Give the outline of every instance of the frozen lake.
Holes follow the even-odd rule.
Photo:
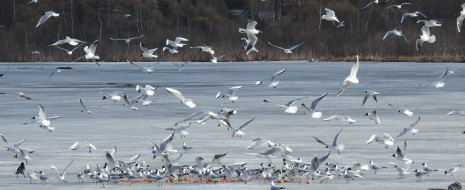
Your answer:
[[[195,111],[218,111],[227,106],[237,110],[237,115],[231,116],[230,124],[235,128],[254,117],[258,117],[243,130],[246,134],[241,138],[231,138],[232,132],[223,127],[217,127],[217,121],[208,121],[203,125],[194,124],[187,130],[190,134],[182,139],[178,133],[171,144],[182,153],[182,143],[186,142],[192,149],[179,160],[180,165],[195,164],[194,159],[199,156],[210,162],[214,154],[228,153],[221,163],[247,162],[248,169],[256,169],[268,161],[243,154],[264,152],[268,148],[245,149],[255,138],[263,138],[292,147],[291,157],[299,157],[308,162],[316,155],[324,156],[329,150],[315,141],[314,136],[330,144],[335,134],[342,129],[338,141],[346,146],[339,155],[333,151],[326,162],[345,164],[361,163],[366,165],[370,161],[387,168],[378,171],[376,175],[371,171],[363,171],[364,176],[346,183],[345,179],[335,177],[329,184],[318,184],[319,179],[310,185],[303,183],[281,184],[288,189],[369,189],[384,187],[406,189],[446,188],[451,182],[462,182],[465,176],[465,168],[451,175],[444,175],[444,170],[463,163],[465,152],[465,135],[461,134],[465,129],[465,115],[446,115],[451,111],[465,111],[464,65],[460,63],[395,63],[361,62],[358,77],[361,83],[352,85],[340,96],[335,96],[352,66],[353,62],[262,62],[190,63],[180,72],[169,62],[160,63],[150,75],[127,63],[112,63],[102,62],[102,68],[90,63],[0,63],[0,73],[6,73],[0,78],[1,132],[11,145],[25,138],[22,147],[35,150],[26,166],[26,171],[45,171],[49,179],[46,185],[30,184],[28,178],[16,178],[15,171],[21,161],[3,148],[0,152],[0,189],[45,189],[51,186],[63,189],[100,188],[100,184],[89,183],[79,184],[75,175],[89,165],[94,169],[99,164],[106,162],[105,151],[111,151],[114,145],[118,148],[118,159],[126,161],[131,157],[140,153],[139,162],[143,160],[155,170],[163,165],[159,158],[152,159],[150,138],[159,143],[172,133],[159,128],[172,127],[174,123],[185,118]],[[109,183],[105,187],[115,189],[183,189],[187,187],[194,189],[269,189],[268,183],[255,180],[248,183],[197,184],[187,183],[172,184],[166,183],[160,188],[156,183],[117,184]],[[131,110],[121,101],[102,101],[103,92],[110,93],[114,91],[125,92],[130,99],[139,95],[134,86],[146,84],[159,87],[151,99],[156,102],[148,106],[136,105],[139,110]],[[300,107],[295,115],[288,114],[275,104],[285,104],[295,98],[310,96],[295,104],[303,103],[310,105],[312,100],[327,92],[330,94],[318,104],[317,110],[324,112],[321,119],[313,119]],[[420,115],[421,119],[416,127],[420,131],[415,135],[408,134],[396,139],[397,144],[386,149],[379,143],[365,144],[371,135],[387,133],[394,137],[416,120]],[[404,179],[398,179],[398,173],[389,163],[398,161],[392,157],[397,145],[402,146],[405,139],[408,144],[407,157],[414,161]],[[62,115],[61,119],[53,120],[51,125],[57,128],[52,133],[40,128],[35,124],[22,125],[38,113],[38,103],[44,106],[48,116]],[[197,107],[191,110],[166,91],[165,87],[177,89],[196,103]],[[417,84],[428,85],[435,81],[446,68],[456,70],[456,74],[447,76],[444,88],[417,87]],[[214,99],[218,91],[227,92],[231,86],[245,86],[235,94],[240,98],[233,103],[226,99]],[[268,81],[272,74],[282,69],[287,71],[276,78],[281,82],[276,89],[254,84],[257,80]],[[439,171],[424,177],[421,183],[417,183],[413,170],[422,168],[424,162]],[[98,148],[92,153],[82,150],[70,151],[69,147],[76,141],[89,141]],[[51,164],[62,170],[71,160],[75,160],[65,175],[68,183],[60,184],[54,171],[50,169]],[[321,121],[334,114],[350,116],[357,121],[352,124],[342,121]],[[371,98],[361,107],[363,96],[366,89],[380,92],[377,103]],[[399,113],[396,108],[388,106],[385,102],[414,110],[414,117],[408,117]],[[377,125],[363,114],[376,109],[382,123]],[[80,113],[79,97],[92,110],[93,114]],[[64,70],[47,79],[54,68],[68,66],[72,70]],[[28,100],[12,95],[21,91],[33,99]],[[283,158],[277,157],[272,159],[277,168],[281,168]],[[136,63],[143,66],[150,66],[152,63]],[[0,147],[9,146],[1,140]]]

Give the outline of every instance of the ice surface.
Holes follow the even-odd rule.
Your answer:
[[[465,175],[463,169],[451,176],[443,174],[443,170],[463,163],[465,152],[464,115],[446,115],[450,110],[463,111],[465,103],[464,65],[459,63],[395,63],[361,62],[358,77],[361,83],[352,85],[338,97],[334,96],[352,67],[352,62],[328,63],[301,62],[255,62],[189,63],[181,73],[169,62],[159,64],[151,75],[144,73],[128,63],[103,63],[101,68],[92,63],[0,63],[0,72],[5,73],[0,82],[0,110],[0,132],[12,144],[24,139],[23,147],[36,150],[26,167],[26,171],[44,171],[51,178],[44,187],[37,184],[29,184],[29,179],[16,178],[15,171],[20,162],[4,149],[0,151],[0,189],[19,189],[56,188],[65,189],[98,188],[102,186],[91,183],[78,184],[76,176],[88,163],[94,170],[97,164],[105,163],[105,151],[111,151],[113,146],[118,147],[117,159],[126,161],[135,154],[141,153],[140,161],[144,160],[153,168],[159,168],[163,165],[159,158],[152,159],[151,144],[147,136],[159,143],[171,133],[160,128],[169,127],[196,111],[210,111],[217,112],[226,106],[237,109],[237,115],[231,116],[231,123],[235,128],[254,117],[258,117],[241,131],[247,133],[241,138],[231,138],[232,132],[212,121],[202,125],[193,124],[187,131],[191,133],[184,138],[177,134],[173,141],[173,147],[181,151],[183,141],[193,148],[180,159],[180,164],[194,164],[194,158],[200,156],[209,162],[214,154],[229,153],[222,161],[226,163],[247,162],[248,168],[253,169],[266,160],[250,157],[243,154],[265,151],[266,147],[249,150],[245,149],[255,138],[266,138],[293,148],[292,156],[308,161],[316,155],[324,155],[329,151],[311,137],[315,136],[329,144],[339,129],[343,129],[338,140],[347,148],[339,155],[332,153],[327,161],[350,164],[358,162],[365,164],[372,161],[387,168],[374,175],[372,171],[367,171],[364,178],[351,181],[347,184],[343,178],[334,178],[331,184],[281,184],[288,189],[424,189],[434,187],[445,188],[454,181],[461,182]],[[400,146],[403,140],[408,140],[408,158],[415,161],[404,179],[398,179],[398,172],[388,164],[397,160],[390,156],[395,152],[396,146],[385,149],[380,143],[364,144],[371,135],[387,133],[395,137],[405,128],[415,121],[418,116],[422,118],[416,128],[420,130],[416,135],[407,134],[396,140]],[[170,184],[166,183],[161,188],[155,184],[106,184],[107,189],[146,189],[150,188],[167,189],[269,189],[269,183],[256,181],[247,183],[207,184],[188,183]],[[136,105],[139,109],[135,111],[123,106],[123,102],[102,101],[103,92],[121,91],[127,94],[129,98],[138,96],[134,86],[147,84],[159,87],[151,99],[157,102],[148,106]],[[310,96],[303,100],[308,106],[312,100],[329,91],[329,93],[316,108],[324,113],[321,119],[313,119],[300,107],[296,115],[287,114],[275,104],[284,104],[293,99],[305,96]],[[38,127],[34,124],[22,125],[38,113],[38,103],[44,106],[48,116],[60,115],[64,118],[52,121],[55,130],[51,133]],[[458,69],[457,74],[445,77],[445,88],[416,87],[417,84],[430,85],[439,75],[430,75],[445,68]],[[240,98],[233,103],[226,99],[215,99],[216,93],[237,85],[245,86],[235,94]],[[190,109],[166,91],[165,87],[177,89],[197,104],[196,109]],[[417,183],[412,171],[420,168],[423,162],[440,171],[424,177],[422,183]],[[286,68],[286,72],[276,78],[281,82],[276,89],[255,85],[255,81],[268,81],[274,72]],[[50,165],[63,169],[70,160],[74,160],[66,175],[68,183],[60,184]],[[92,153],[82,150],[70,151],[69,147],[76,141],[89,141],[98,148]],[[342,121],[323,122],[322,119],[336,114],[350,116],[358,121],[351,125]],[[384,102],[414,110],[414,118],[401,115],[395,108],[387,106]],[[367,90],[379,91],[378,104],[371,97],[362,108],[363,94]],[[376,125],[363,114],[376,109],[382,124]],[[64,70],[48,79],[53,67],[70,66],[73,70]],[[79,97],[94,114],[81,113]],[[15,92],[22,92],[31,97],[30,101],[14,96]],[[281,158],[273,158],[273,164],[281,165]],[[153,63],[137,63],[143,67]],[[3,141],[0,146],[7,146]]]

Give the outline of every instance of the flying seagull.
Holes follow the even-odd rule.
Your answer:
[[[357,78],[357,74],[359,67],[359,57],[360,56],[356,55],[356,60],[351,69],[349,76],[347,76],[343,82],[343,84],[342,86],[336,95],[337,96],[338,96],[344,92],[349,85],[352,84],[357,84],[359,83],[359,79]]]
[[[291,54],[294,49],[299,47],[305,43],[306,42],[302,42],[298,44],[288,48],[284,48],[279,46],[274,45],[269,42],[267,43],[272,46],[283,50],[285,52],[283,53],[290,54]]]
[[[340,133],[344,129],[341,129],[336,135],[333,140],[332,144],[327,144],[316,137],[313,137],[317,142],[321,144],[326,146],[326,148],[328,148],[332,150],[334,150],[338,152],[339,155],[340,153],[340,152],[344,150],[345,146],[342,144],[337,145],[337,140]]]
[[[145,35],[141,35],[139,36],[127,38],[110,38],[111,40],[118,41],[126,41],[124,42],[128,43],[132,40],[140,38],[144,36]]]
[[[52,11],[47,11],[45,12],[44,13],[39,20],[36,26],[36,28],[43,24],[44,22],[53,16],[54,17],[58,17],[59,15],[60,14]]]
[[[184,104],[188,107],[191,108],[195,108],[196,106],[196,105],[190,98],[186,98],[181,92],[175,89],[171,88],[165,88],[167,91],[179,99]]]
[[[326,96],[329,94],[327,93],[326,93],[322,95],[316,99],[312,101],[310,108],[309,108],[303,103],[301,104],[303,108],[310,112],[311,114],[312,112],[312,118],[319,119],[317,118],[321,118],[322,114],[322,112],[319,112],[315,111],[316,107],[321,100]]]

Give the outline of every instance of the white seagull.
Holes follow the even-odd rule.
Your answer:
[[[100,40],[96,40],[89,46],[85,46],[84,49],[85,55],[78,58],[74,61],[74,62],[83,58],[85,58],[87,60],[91,60],[99,66],[102,66],[95,60],[99,60],[101,58],[97,55],[95,55],[96,48],[99,41]]]
[[[379,2],[379,0],[374,0],[370,2],[370,3],[360,9],[364,9],[373,4],[373,3],[378,4]]]
[[[136,106],[135,108],[135,104],[139,101],[137,100],[143,96],[143,94],[140,95],[133,99],[129,100],[129,99],[126,94],[123,94],[123,100],[125,101],[125,105],[124,103],[125,107],[126,105],[130,106],[130,109],[135,110],[139,109]]]
[[[294,106],[293,104],[298,101],[302,99],[309,97],[307,96],[299,98],[289,101],[286,105],[276,104],[280,107],[285,108],[285,113],[294,114],[298,111],[298,106]]]
[[[243,128],[253,121],[256,117],[253,118],[240,126],[236,129],[232,128],[233,129],[233,133],[232,133],[231,137],[239,137],[239,138],[243,136],[244,135],[246,134],[240,130],[244,129]]]
[[[405,36],[402,32],[402,31],[395,29],[392,30],[387,32],[386,33],[383,38],[384,41],[387,37],[388,37],[393,34],[399,37],[402,37],[408,42],[407,38]]]
[[[332,115],[334,116],[331,116],[327,118],[323,119],[323,121],[328,121],[337,120],[346,121],[350,124],[352,124],[356,122],[357,121],[348,116]]]
[[[317,142],[321,144],[326,146],[326,148],[330,148],[328,149],[332,150],[339,152],[337,153],[340,154],[340,152],[344,150],[345,146],[343,144],[339,144],[338,146],[337,141],[337,139],[340,133],[344,129],[341,129],[336,135],[333,140],[332,144],[327,144],[316,137],[313,137]]]
[[[275,185],[274,181],[271,181],[270,184],[270,190],[286,189],[284,187]]]
[[[248,54],[252,51],[254,51],[258,52],[255,47],[255,45],[258,39],[256,36],[256,34],[262,33],[254,27],[258,24],[257,23],[256,21],[252,21],[248,22],[246,29],[240,28],[239,29],[239,33],[246,33],[247,37],[247,41],[246,39],[247,45],[245,49],[246,50],[246,54]]]
[[[174,41],[173,41],[169,39],[166,40],[166,45],[169,45],[173,47],[183,47],[184,45],[188,45],[180,42],[187,41],[188,41],[188,39],[181,37],[176,37]]]
[[[108,97],[115,102],[121,100],[121,98],[122,98],[120,94],[121,94],[120,92],[116,92],[108,93],[100,92],[105,94],[102,99],[103,100],[107,99]]]
[[[315,111],[316,107],[321,100],[326,96],[329,94],[327,93],[324,94],[312,101],[310,108],[309,108],[303,103],[301,104],[303,108],[310,112],[312,114],[311,116],[316,119],[321,118],[322,114],[322,112],[319,112]]]
[[[306,42],[302,42],[298,44],[288,48],[284,48],[279,46],[274,45],[269,42],[267,43],[272,46],[283,50],[285,52],[283,53],[290,54],[291,54],[294,49],[299,47],[305,43]]]
[[[344,92],[347,87],[351,84],[357,84],[359,83],[359,79],[357,77],[357,73],[359,69],[359,57],[360,56],[356,55],[356,60],[351,69],[349,76],[347,76],[343,82],[343,84],[342,86],[336,95],[337,96],[338,96],[343,92]]]
[[[38,126],[44,129],[49,130],[49,132],[51,132],[56,128],[50,126],[52,120],[57,119],[62,117],[60,116],[55,116],[48,118],[47,118],[44,107],[43,106],[39,104],[39,109],[38,116],[35,116],[31,119],[35,119],[35,123],[40,125]]]
[[[50,45],[51,46],[56,46],[64,44],[68,44],[74,46],[75,46],[81,43],[87,43],[84,41],[80,40],[72,38],[71,38],[68,36],[66,36],[65,39],[59,40],[56,42]]]
[[[141,41],[140,43],[140,48],[142,51],[141,56],[145,58],[156,58],[159,56],[152,54],[159,48],[149,49],[146,47],[144,45]]]
[[[213,55],[212,56],[211,62],[216,63],[218,62],[218,60],[226,56],[228,54],[224,54],[222,55],[217,57]]]
[[[65,179],[66,171],[68,168],[73,162],[73,159],[65,168],[63,171],[64,172],[59,173],[61,172],[54,166],[50,166],[52,170],[55,170],[57,172],[58,178],[59,179],[61,183],[66,182],[68,182]]]
[[[244,87],[242,86],[234,86],[230,88],[228,93],[227,94],[221,93],[223,92],[218,92],[216,96],[215,97],[216,99],[221,98],[225,98],[227,96],[229,100],[233,102],[233,103],[238,100],[238,96],[235,95],[236,91]]]
[[[166,155],[173,152],[177,152],[177,150],[174,150],[171,144],[171,142],[174,138],[174,133],[172,133],[172,134],[163,140],[160,144],[160,146],[156,146],[158,145],[149,137],[148,138],[153,144],[154,146],[152,151],[153,157],[154,158],[158,157],[156,156],[163,157],[163,155]]]
[[[330,21],[334,21],[333,22],[335,21],[339,23],[339,21],[336,16],[334,11],[328,8],[325,8],[326,14],[321,16],[321,20],[322,19]]]
[[[28,2],[27,5],[34,3],[38,3],[39,0],[32,0]]]
[[[212,55],[216,54],[215,53],[211,46],[207,46],[203,45],[202,46],[198,46],[190,47],[191,48],[196,48],[201,49],[201,51],[209,53]]]
[[[388,7],[387,8],[387,9],[393,7],[397,7],[395,8],[401,9],[403,5],[411,5],[411,3],[403,3],[399,4],[395,4]]]
[[[60,14],[52,11],[46,11],[48,12],[44,12],[44,13],[39,20],[36,26],[36,28],[43,24],[43,23],[51,17],[53,16],[54,17],[58,17],[59,15]]]
[[[175,54],[179,53],[179,50],[178,52],[177,47],[163,47],[162,51],[168,50],[171,54]]]
[[[279,83],[279,81],[276,81],[276,77],[280,75],[286,71],[286,69],[283,69],[273,74],[269,82],[265,82],[267,83],[260,81],[258,81],[254,84],[258,85],[265,84],[269,87],[271,87],[276,88]]]
[[[83,109],[80,111],[82,112],[86,111],[86,113],[91,114],[93,113],[84,105],[84,104],[81,98],[79,100],[80,104]]]
[[[418,123],[420,121],[420,117],[419,115],[418,119],[407,128],[404,128],[400,134],[395,138],[397,138],[409,132],[413,133],[411,134],[413,135],[415,134],[420,130],[416,129],[415,128],[415,127]]]
[[[459,16],[457,18],[457,28],[459,33],[460,33],[460,29],[462,25],[463,21],[465,18],[465,3],[464,3],[461,5],[462,9]]]
[[[181,92],[175,89],[171,88],[165,88],[167,91],[176,97],[180,100],[182,101],[180,102],[184,104],[188,107],[191,108],[195,108],[196,106],[196,105],[190,98],[186,98]]]
[[[365,91],[364,97],[362,102],[362,106],[364,105],[369,97],[372,96],[376,103],[377,101],[377,96],[380,95],[378,92],[372,91]]]
[[[173,62],[171,63],[175,66],[176,66],[178,71],[183,71],[184,66],[189,63],[190,63],[190,61],[186,61],[188,62],[185,62],[179,65]]]
[[[70,50],[63,48],[59,46],[54,46],[64,51],[69,55],[72,55],[75,50],[80,47],[83,43],[80,43],[79,45]]]
[[[186,125],[182,125],[175,127],[159,128],[162,129],[172,131],[174,133],[179,133],[181,137],[182,138],[183,138],[189,134],[189,132],[185,130],[187,129],[191,126],[191,122],[190,122]],[[160,127],[155,127],[158,128]]]
[[[149,74],[155,71],[154,70],[153,68],[161,62],[158,62],[153,65],[149,67],[143,67],[136,64],[128,60],[127,61],[127,62],[141,69],[142,72]]]
[[[148,96],[153,96],[156,90],[157,88],[158,90],[158,86],[156,87],[154,87],[150,85],[145,85],[145,87],[139,86],[141,85],[136,85],[136,91],[141,92],[142,92]]]
[[[109,38],[112,40],[117,41],[126,41],[124,42],[128,43],[132,40],[140,38],[144,36],[145,35],[139,35],[141,36],[126,38],[115,38],[117,39],[113,38]]]
[[[373,110],[373,111],[366,113],[365,116],[367,116],[371,119],[369,120],[373,120],[377,125],[380,124],[380,120],[378,115],[377,114],[376,110]]]
[[[384,133],[382,137],[379,137],[374,134],[367,140],[366,144],[370,144],[375,141],[381,144],[384,144],[386,149],[389,147],[387,146],[391,146],[395,144],[395,141],[393,137],[386,133]]]
[[[417,17],[421,15],[422,16],[426,18],[427,18],[424,14],[418,11],[416,11],[412,13],[404,13],[401,20],[401,23],[403,23],[403,22],[407,16],[412,17]]]
[[[406,157],[406,152],[407,144],[405,140],[404,142],[404,146],[403,151],[401,150],[399,146],[397,146],[396,152],[391,156],[395,158],[396,158],[396,159],[405,163],[406,164],[411,164],[415,162],[411,160]]]
[[[398,112],[403,114],[407,116],[411,116],[410,117],[414,115],[415,114],[411,111],[405,108],[400,107],[398,111]],[[385,102],[386,104],[392,107],[394,107],[393,105],[387,102]]]
[[[92,144],[85,141],[82,142],[78,141],[76,142],[68,149],[72,150],[76,150],[82,148],[88,148],[89,153],[92,153],[92,150],[97,150],[95,146]]]
[[[417,23],[423,22],[424,24],[424,26],[426,26],[430,28],[433,27],[437,27],[442,26],[442,22],[435,20],[418,20]]]
[[[461,168],[461,165],[457,165],[457,166],[447,169],[444,171],[444,173],[446,176],[448,172],[449,174],[450,172],[451,176]]]
[[[27,95],[22,92],[17,92],[19,93],[14,93],[14,95],[25,99],[27,100],[31,100],[33,98],[31,98]]]

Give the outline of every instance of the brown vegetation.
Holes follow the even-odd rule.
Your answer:
[[[365,9],[359,9],[373,0],[265,0],[84,0],[41,0],[38,4],[26,5],[27,1],[5,0],[0,3],[0,61],[72,61],[84,54],[81,47],[70,56],[63,51],[49,45],[68,36],[90,42],[100,40],[96,53],[105,61],[124,61],[128,59],[136,61],[152,61],[139,58],[140,51],[138,47],[140,40],[150,48],[159,47],[156,53],[159,57],[156,61],[210,61],[210,56],[206,53],[201,53],[198,49],[180,48],[180,54],[172,55],[166,52],[161,52],[166,40],[181,36],[189,39],[188,46],[210,45],[214,48],[217,55],[228,54],[222,61],[281,60],[311,60],[330,61],[353,60],[353,55],[360,54],[363,60],[384,61],[442,61],[463,62],[465,49],[464,43],[465,33],[458,33],[456,26],[456,19],[460,11],[462,2],[454,0],[431,0],[413,1],[411,6],[405,6],[401,9],[387,7],[404,1],[392,0],[388,3],[375,4]],[[443,22],[443,26],[431,28],[431,33],[437,36],[437,41],[432,44],[425,44],[418,53],[415,48],[415,40],[419,38],[421,25],[416,23],[417,18],[407,18],[401,25],[400,20],[403,13],[419,10],[430,18]],[[238,27],[245,27],[248,19],[252,19],[258,22],[257,28],[264,32],[258,35],[259,40],[256,46],[259,52],[246,55],[242,48],[245,43],[239,39],[245,35],[238,33]],[[324,8],[329,8],[335,11],[338,19],[345,22],[345,27],[337,28],[335,24],[324,20],[320,22],[320,17],[324,12]],[[285,54],[280,50],[268,45],[268,41],[280,46],[287,47],[305,41],[304,45],[296,50],[290,55]],[[51,10],[60,13],[59,17],[49,19],[41,26],[35,27],[43,12]],[[395,28],[403,31],[409,42],[395,36],[382,40],[385,32]],[[143,38],[132,41],[128,45],[122,41],[113,41],[108,38],[123,38],[137,36],[144,34]],[[233,14],[231,10],[244,10],[249,13],[241,16]],[[117,10],[133,15],[126,18],[123,13],[113,10]],[[36,56],[30,53],[35,50],[40,51]]]

